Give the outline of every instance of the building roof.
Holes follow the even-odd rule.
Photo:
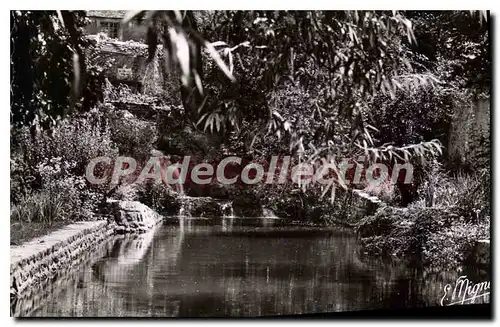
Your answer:
[[[87,13],[87,17],[91,17],[114,18],[121,19],[124,17],[127,12],[126,10],[88,10]]]

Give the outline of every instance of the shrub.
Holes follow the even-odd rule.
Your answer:
[[[20,148],[23,154],[26,159],[26,163],[31,167],[35,167],[54,158],[60,158],[61,162],[72,163],[71,172],[76,175],[83,176],[88,162],[92,159],[101,156],[106,156],[113,157],[117,155],[118,151],[111,138],[111,130],[108,120],[97,109],[90,112],[60,121],[56,127],[50,132],[39,132],[33,137],[30,136],[26,129],[19,138]]]
[[[137,200],[138,197],[136,188],[130,185],[121,185],[114,191],[113,198],[117,200],[128,201],[133,201]]]
[[[478,239],[489,239],[489,217],[485,217],[480,224],[467,222],[464,217],[459,215],[454,207],[437,207],[433,208],[414,205],[408,208],[398,208],[386,207],[379,210],[375,215],[364,218],[358,225],[358,234],[361,238],[361,242],[365,252],[376,255],[386,254],[401,257],[412,255],[417,255],[421,257],[426,265],[430,267],[455,267],[462,265]]]
[[[113,115],[111,121],[112,129],[112,140],[116,145],[121,156],[132,156],[137,161],[145,160],[149,159],[153,145],[156,141],[157,137],[155,124],[150,122],[144,121],[134,117],[118,117],[117,115]]]
[[[453,178],[444,172],[441,165],[435,162],[432,166],[424,182],[420,193],[424,195],[412,206],[414,207],[425,205],[426,206],[451,207],[457,214],[461,216],[468,222],[480,223],[486,217],[490,215],[490,186],[489,171],[485,170],[480,171],[474,174],[467,174],[459,173]]]
[[[453,268],[457,263],[462,263],[467,259],[467,255],[471,252],[477,241],[481,239],[489,239],[490,229],[489,218],[483,224],[476,224],[455,222],[450,227],[439,230],[430,234],[428,240],[423,248],[423,256],[429,266],[444,267]]]
[[[62,162],[60,158],[52,158],[49,162],[45,162],[39,165],[37,169],[42,181],[42,189],[62,201],[63,215],[69,219],[76,219],[85,220],[92,219],[97,207],[103,196],[94,190],[87,187],[86,179],[82,176],[76,176],[71,173],[71,169],[75,167],[76,163],[72,162]]]
[[[161,214],[170,215],[175,215],[179,212],[180,208],[179,195],[173,191],[171,187],[161,182],[157,181],[153,181],[135,185],[138,201],[142,202],[155,210]]]
[[[10,213],[11,221],[28,222],[38,222],[49,223],[55,220],[65,219],[62,199],[57,196],[55,197],[49,191],[43,191],[21,197],[18,204],[13,206]]]
[[[22,196],[16,204],[12,206],[11,217],[11,221],[50,223],[57,220],[71,221],[76,220],[88,220],[93,218],[93,213],[96,211],[97,203],[101,200],[99,195],[89,190],[83,190],[84,183],[83,178],[70,177],[65,179],[56,179],[49,182],[39,191],[35,191],[27,195]]]
[[[17,217],[26,216],[28,220],[41,221],[84,219],[92,219],[98,205],[103,199],[103,190],[89,188],[84,176],[86,166],[91,159],[100,156],[117,156],[117,150],[111,140],[110,128],[106,118],[98,111],[94,110],[88,113],[60,121],[51,133],[47,132],[39,132],[32,136],[26,127],[13,130],[14,142],[11,161],[11,172],[13,176],[10,184],[13,191],[12,202],[15,206],[12,214]],[[26,207],[24,212],[20,207]]]
[[[245,190],[235,197],[232,203],[234,214],[239,217],[261,217],[263,214],[260,198],[257,193],[249,190]]]
[[[23,197],[31,193],[34,185],[33,185],[36,180],[36,178],[33,170],[22,157],[19,153],[12,153],[10,161],[10,179],[11,203],[16,204],[20,202]]]
[[[384,182],[378,183],[370,183],[366,182],[363,191],[372,196],[376,197],[385,203],[390,204],[396,204],[396,189],[394,185],[388,177]]]

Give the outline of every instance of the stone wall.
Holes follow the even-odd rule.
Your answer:
[[[105,240],[115,232],[112,226],[108,225],[107,221],[102,220],[100,221],[75,223],[43,237],[38,238],[19,246],[14,246],[10,248],[11,256],[11,263],[10,267],[11,279],[11,297],[21,297],[28,296],[32,293],[37,291],[37,287],[42,285],[44,282],[48,282],[63,271],[72,267],[80,263],[85,256],[85,253],[91,252],[93,248]]]
[[[79,259],[77,264],[68,266],[58,270],[57,278],[46,279],[37,284],[34,284],[25,290],[25,293],[18,297],[11,298],[11,316],[16,317],[26,317],[30,316],[44,303],[58,297],[60,293],[65,291],[65,286],[70,285],[79,285],[84,284],[90,281],[88,272],[92,273],[90,270],[82,275],[81,267],[84,267],[92,262],[97,258],[101,258],[107,253],[111,253],[113,246],[115,243],[114,237],[111,237],[109,241],[105,241],[101,244],[87,251],[83,252]]]
[[[180,94],[180,77],[179,72],[168,64],[164,49],[161,45],[157,47],[157,51],[155,57],[150,61],[148,61],[148,45],[140,42],[122,42],[117,40],[107,39],[101,35],[97,36],[89,36],[96,44],[97,53],[94,55],[97,64],[105,68],[104,73],[105,77],[114,85],[121,84],[127,84],[132,90],[151,95],[160,95],[164,98],[172,99],[169,101],[177,105],[181,103]]]
[[[131,201],[119,201],[115,200],[108,203],[108,208],[113,217],[110,221],[106,220],[73,223],[59,230],[42,237],[34,239],[19,246],[11,246],[10,251],[11,260],[10,271],[11,278],[10,285],[10,293],[13,304],[24,298],[30,298],[53,281],[56,277],[60,278],[73,268],[88,259],[95,249],[115,234],[132,233],[140,233],[148,231],[162,221],[163,217],[142,203]]]

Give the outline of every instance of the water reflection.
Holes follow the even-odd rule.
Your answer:
[[[409,270],[399,265],[384,262],[380,259],[362,257],[355,236],[346,231],[316,228],[312,229],[289,227],[243,227],[236,220],[217,226],[200,226],[187,221],[181,226],[162,226],[147,234],[117,238],[103,249],[99,255],[50,291],[47,296],[29,311],[23,310],[19,315],[45,316],[250,316],[313,313],[317,312],[410,307],[439,304],[444,284],[452,282],[459,276],[455,271],[424,275],[418,268]]]

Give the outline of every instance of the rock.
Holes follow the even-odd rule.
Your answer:
[[[215,182],[217,183],[212,183],[209,188],[209,196],[216,199],[228,199],[229,195],[229,191],[227,185],[225,185]]]
[[[125,233],[136,232],[143,229],[151,229],[163,219],[163,217],[147,206],[137,201],[123,201],[111,200],[107,202],[111,206],[111,210],[113,213],[114,221],[117,226],[115,229],[115,233]]]
[[[242,217],[263,217],[263,211],[259,196],[252,192],[245,192],[235,197],[232,204],[235,216]]]
[[[275,214],[281,218],[286,218],[296,220],[302,220],[306,219],[307,215],[306,211],[304,208],[303,203],[301,199],[299,194],[293,190],[289,194],[285,195],[278,200],[274,205],[276,209]]]
[[[183,202],[184,200],[183,207],[185,210],[184,214],[189,216],[196,217],[211,218],[220,217],[223,215],[221,206],[213,198],[207,197],[184,197]]]
[[[490,255],[491,249],[490,244],[490,240],[478,240],[471,251],[466,260],[467,263],[471,265],[482,267],[490,267]]]

